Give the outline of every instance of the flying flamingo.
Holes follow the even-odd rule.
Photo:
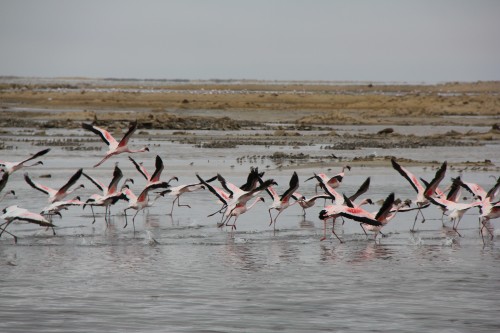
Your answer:
[[[312,197],[307,198],[301,194],[297,192],[292,193],[292,198],[297,201],[299,205],[303,210],[303,215],[305,218],[306,214],[306,209],[310,208],[314,206],[317,199],[331,199],[331,196],[325,194],[312,196]]]
[[[366,230],[374,232],[374,241],[379,233],[385,236],[380,230],[389,223],[404,206],[409,206],[412,201],[402,201],[398,200],[398,203],[394,198],[394,193],[391,193],[383,202],[380,209],[376,212],[371,213],[374,217],[374,219],[382,223],[381,225],[377,226],[371,224],[359,223],[366,236],[368,236]],[[349,198],[345,198],[346,204],[351,207],[356,207],[350,202]]]
[[[239,216],[244,213],[248,211],[254,207],[259,201],[265,202],[264,198],[262,197],[256,197],[254,201],[248,206],[244,203],[238,203],[231,209],[226,212],[227,216],[227,220],[225,221],[225,225],[231,225],[232,229],[236,229],[236,222]],[[232,216],[233,218],[234,216],[233,224],[228,224]],[[224,222],[219,225],[220,226],[224,225]]]
[[[113,173],[113,177],[108,186],[105,185],[95,178],[90,176],[84,172],[83,175],[93,183],[101,192],[93,194],[88,198],[83,206],[84,209],[88,205],[90,206],[93,214],[93,223],[95,223],[95,216],[93,206],[105,206],[105,220],[107,224],[110,214],[110,206],[114,204],[121,199],[126,200],[126,198],[121,191],[118,191],[118,186],[120,181],[123,177],[123,173],[116,163]],[[128,181],[134,183],[133,179],[127,178],[122,186],[122,190],[124,186]]]
[[[54,228],[55,226],[45,218],[42,215],[28,211],[27,209],[21,208],[16,205],[12,205],[2,210],[3,215],[0,216],[0,218],[7,221],[1,224],[0,225],[0,230],[1,228],[0,237],[5,232],[10,235],[14,238],[14,242],[17,243],[17,236],[16,236],[5,229],[14,221],[17,220],[40,225],[41,226],[51,227]]]
[[[58,213],[62,210],[68,209],[69,206],[80,206],[85,204],[85,202],[81,201],[79,196],[75,197],[75,198],[67,200],[57,201],[47,206],[41,210],[40,214],[43,215],[47,216],[54,215]]]
[[[273,200],[273,202],[269,208],[270,221],[269,225],[273,225],[274,232],[276,230],[275,225],[276,225],[276,221],[278,217],[284,210],[297,202],[295,200],[292,204],[290,201],[294,192],[296,192],[299,186],[299,180],[298,176],[296,172],[294,172],[289,183],[289,187],[280,197],[272,186],[268,186],[265,190],[269,193]],[[279,213],[273,218],[271,212],[274,208]]]
[[[461,238],[461,234],[458,231],[458,225],[466,211],[474,207],[478,207],[482,205],[481,201],[478,201],[470,203],[460,203],[448,200],[445,198],[443,198],[428,196],[429,201],[438,206],[442,207],[443,210],[449,212],[449,218],[453,223],[453,229]]]
[[[443,178],[446,171],[447,164],[445,160],[441,167],[437,170],[436,175],[429,185],[425,189],[423,186],[416,177],[416,176],[396,162],[394,158],[391,161],[393,168],[397,171],[407,180],[417,193],[417,197],[415,201],[418,208],[413,225],[410,231],[414,231],[415,226],[419,213],[422,217],[422,223],[425,222],[425,218],[421,210],[429,206],[430,205],[427,197],[434,194],[439,183]]]
[[[124,209],[124,212],[126,221],[124,227],[125,228],[128,224],[126,211],[130,209],[137,210],[132,220],[135,232],[135,218],[139,212],[144,209],[153,205],[153,202],[149,202],[148,194],[150,190],[161,188],[166,188],[170,186],[167,182],[158,182],[146,186],[142,191],[139,196],[135,196],[135,194],[128,188],[124,189],[124,194],[128,197],[129,201],[128,207]]]
[[[343,205],[335,204],[327,206],[320,212],[319,217],[321,220],[325,220],[329,218],[334,218],[334,220],[339,216],[345,217],[353,220],[367,225],[380,226],[383,224],[376,219],[377,215],[368,212],[360,207],[350,207],[347,205]],[[394,201],[394,195],[392,192],[386,200],[387,201]],[[332,232],[338,240],[342,243],[343,242],[334,231],[334,228],[332,228]],[[326,233],[324,230],[324,236],[320,240],[326,239]],[[382,209],[387,207],[383,205],[380,211],[382,215]]]
[[[82,128],[91,131],[96,134],[99,135],[109,148],[104,158],[98,163],[93,167],[97,167],[109,158],[115,155],[123,153],[135,153],[149,151],[149,147],[144,147],[138,150],[132,150],[128,147],[128,143],[131,136],[137,128],[137,121],[135,121],[130,123],[129,128],[127,132],[119,142],[106,130],[96,126],[90,124],[82,123]]]
[[[491,204],[480,208],[482,212],[481,213],[480,218],[481,226],[480,233],[483,239],[483,244],[484,242],[483,229],[486,229],[490,235],[492,240],[494,236],[494,235],[490,228],[489,224],[490,220],[495,219],[500,217],[500,201]]]
[[[180,204],[179,198],[183,194],[205,189],[205,186],[201,183],[194,183],[190,184],[187,184],[171,187],[159,193],[160,196],[165,196],[166,194],[170,196],[175,196],[175,199],[173,200],[170,213],[167,215],[172,215],[175,203],[176,201],[178,207],[182,207],[180,206],[191,208],[191,206],[187,204]],[[214,177],[207,181],[208,182],[213,181],[217,177]]]
[[[235,217],[232,225],[232,229],[236,229],[236,221],[240,215],[251,209],[256,204],[260,201],[264,202],[264,198],[260,197],[256,197],[259,193],[273,184],[277,184],[271,179],[264,181],[258,186],[253,189],[248,191],[244,191],[232,184],[228,182],[219,174],[216,176],[223,186],[223,187],[231,191],[231,195],[204,180],[197,174],[197,177],[203,185],[207,187],[209,191],[216,195],[223,204],[223,207],[218,212],[226,208],[226,209],[223,215],[223,220],[218,225],[217,227],[228,226],[231,218]],[[247,207],[247,203],[256,196],[255,201]],[[214,215],[212,214],[208,216]]]
[[[31,187],[48,195],[48,202],[52,203],[63,200],[65,197],[79,188],[84,188],[84,185],[82,184],[72,190],[69,190],[70,187],[75,184],[82,174],[83,170],[81,167],[68,181],[65,185],[64,185],[58,190],[36,183],[32,181],[27,173],[23,174],[26,181]]]
[[[335,189],[339,187],[345,175],[345,169],[351,170],[351,168],[349,165],[345,165],[344,167],[343,165],[341,172],[331,177],[327,176],[327,175],[322,173],[316,174],[313,176],[305,180],[306,181],[311,180],[311,179],[320,177],[321,178],[323,183],[325,183],[332,188]],[[321,183],[317,183],[315,187],[315,190],[317,194],[317,187],[322,185],[319,184]]]
[[[3,169],[5,173],[11,174],[18,170],[22,168],[31,167],[38,165],[43,165],[43,161],[39,161],[33,164],[29,165],[25,165],[24,163],[25,163],[36,158],[44,155],[50,151],[52,149],[48,148],[38,152],[26,159],[22,161],[18,162],[12,162],[0,161],[0,169]]]
[[[149,174],[149,173],[145,167],[144,167],[142,162],[140,163],[136,162],[133,158],[129,156],[130,161],[132,162],[137,170],[147,181],[147,185],[149,185],[156,182],[160,182],[160,180],[161,174],[164,168],[164,165],[162,160],[160,156],[158,155],[157,154],[155,161],[155,170],[153,174]],[[174,176],[168,181],[174,180],[178,181],[178,178]]]

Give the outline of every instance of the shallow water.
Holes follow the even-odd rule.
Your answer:
[[[330,235],[321,243],[322,223],[317,217],[324,203],[320,202],[303,217],[300,207],[292,206],[279,217],[276,232],[269,226],[268,197],[239,219],[236,231],[216,228],[220,216],[206,217],[220,207],[207,190],[183,195],[180,202],[192,207],[175,207],[173,217],[168,215],[173,197],[161,198],[152,207],[136,216],[134,233],[131,223],[124,229],[123,203],[113,208],[111,225],[106,228],[100,207],[96,208],[97,220],[93,225],[91,211],[73,207],[54,219],[57,235],[33,225],[13,224],[8,229],[20,237],[17,246],[6,233],[0,240],[0,332],[100,332],[104,331],[193,332],[325,332],[336,331],[377,332],[428,331],[451,332],[497,332],[500,328],[500,302],[498,297],[500,266],[499,234],[484,244],[478,232],[477,210],[468,212],[460,224],[461,237],[448,227],[442,227],[440,211],[435,206],[424,210],[427,222],[417,224],[417,233],[408,232],[415,216],[413,212],[398,215],[383,231],[387,235],[376,242],[366,238],[358,224],[348,220],[335,228],[345,244]],[[265,149],[261,147],[243,147],[237,150],[225,149],[208,150],[167,142],[149,142],[154,148],[150,154],[134,156],[152,170],[154,156],[158,152],[165,161],[164,179],[177,174],[180,184],[195,182],[195,171],[206,179],[219,171],[230,181],[240,185],[245,181],[249,167],[255,164],[278,182],[278,193],[286,189],[292,170],[276,170],[270,161],[236,164],[235,157]],[[44,165],[27,171],[38,182],[56,187],[62,185],[78,167],[84,167],[91,175],[104,181],[112,174],[113,161],[108,161],[98,169],[90,168],[105,151],[66,151],[54,147],[44,159]],[[414,199],[415,193],[401,176],[391,168],[354,167],[346,176],[341,190],[350,195],[370,175],[372,182],[367,195],[375,200],[382,199],[394,190],[397,197]],[[46,205],[46,197],[25,184],[21,171],[12,175],[6,189],[16,189],[17,198],[7,197],[1,204],[2,208],[14,203],[37,212]],[[406,151],[412,158],[443,161],[480,160],[481,152],[475,147],[457,149],[429,148]],[[314,195],[314,182],[303,182],[315,172],[336,173],[341,165],[335,162],[330,170],[299,169],[300,192],[307,196]],[[494,181],[487,172],[465,170],[462,179],[490,188]],[[115,157],[126,176],[137,180],[132,188],[137,192],[144,183],[125,156]],[[2,152],[2,160],[19,160],[40,148],[16,143],[18,149]],[[418,176],[431,179],[435,171],[430,168],[408,167]],[[79,193],[84,199],[96,189],[85,179],[80,180],[87,187]],[[458,175],[458,170],[449,170],[443,183]],[[405,150],[394,150],[393,155],[404,157]],[[481,151],[498,152],[498,145]],[[52,178],[38,178],[49,172]]]

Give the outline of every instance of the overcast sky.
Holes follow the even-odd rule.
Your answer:
[[[500,80],[500,0],[417,0],[413,1],[395,0],[281,0],[157,0],[86,0],[80,1],[58,0],[0,0],[0,75],[55,77],[89,77],[199,79],[330,80],[394,81],[421,82]]]

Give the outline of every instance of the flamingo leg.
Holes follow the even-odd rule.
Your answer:
[[[419,208],[417,211],[417,215],[416,213],[414,221],[412,228],[411,227],[410,232],[415,232],[415,226],[420,210]]]
[[[190,205],[186,204],[180,204],[179,196],[178,198],[177,196],[178,201],[177,199],[177,206],[180,207],[182,206],[185,207],[191,208]]]
[[[177,197],[173,200],[171,208],[171,211],[169,215],[172,215],[173,213],[174,205],[177,200],[178,200],[179,196],[175,196]]]
[[[273,225],[274,231],[276,231],[275,224],[276,226],[276,221],[279,215],[281,214],[282,210],[280,210],[274,219],[274,223]]]
[[[365,229],[366,228],[364,228],[362,223],[360,223],[360,227],[361,227],[366,236],[367,238],[368,236],[368,235]]]
[[[271,226],[273,222],[273,218],[271,212],[272,208],[271,208],[268,210],[270,218],[270,222],[269,226]]]
[[[124,209],[125,220],[125,224],[123,228],[126,228],[128,224],[126,211],[128,211],[126,210],[130,208],[125,208],[127,209]]]
[[[138,215],[139,211],[138,209],[133,217],[133,221],[132,219],[133,225],[133,229],[135,234],[136,229],[135,231],[135,217]]]
[[[0,229],[2,229],[2,230],[0,233],[0,237],[4,232],[12,236],[14,239],[15,244],[17,244],[17,236],[16,236],[5,229],[12,223],[12,221],[8,221],[1,224],[0,225]],[[1,226],[5,226],[2,228],[1,227]]]
[[[322,241],[326,239],[326,229],[327,219],[324,219],[323,222],[323,237],[319,240]]]
[[[17,244],[17,238],[18,240],[17,236],[16,236],[3,228],[1,233],[3,233],[4,232],[10,235],[14,238],[14,243]],[[1,237],[1,234],[0,235]]]

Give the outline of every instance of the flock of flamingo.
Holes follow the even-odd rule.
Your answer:
[[[498,197],[500,186],[500,177],[488,191],[476,184],[462,181],[460,177],[452,178],[452,184],[442,191],[439,186],[445,175],[447,167],[446,161],[437,170],[434,178],[430,181],[419,179],[395,160],[391,161],[394,169],[409,182],[416,192],[416,199],[402,201],[395,198],[395,193],[390,193],[382,203],[378,211],[369,212],[363,206],[374,203],[368,198],[357,200],[368,190],[370,183],[369,177],[352,196],[338,194],[337,189],[342,183],[346,168],[350,170],[350,166],[345,166],[340,173],[333,176],[318,173],[307,179],[316,181],[316,194],[319,187],[323,192],[307,198],[298,192],[299,178],[295,171],[291,177],[288,188],[280,195],[274,187],[278,184],[272,179],[263,179],[264,173],[252,167],[245,183],[240,186],[230,183],[220,173],[209,179],[203,179],[199,174],[195,174],[199,182],[171,187],[171,181],[178,181],[177,177],[172,177],[167,181],[160,180],[164,166],[161,158],[157,155],[155,161],[155,172],[149,173],[143,165],[128,157],[140,174],[145,178],[147,183],[137,196],[130,188],[129,183],[133,183],[133,179],[127,178],[120,184],[123,178],[123,173],[116,163],[109,186],[79,169],[61,188],[55,189],[32,180],[27,172],[23,176],[28,185],[48,196],[48,205],[38,213],[14,205],[4,208],[0,219],[6,222],[0,223],[0,236],[5,232],[13,237],[16,244],[18,238],[6,228],[15,221],[22,221],[35,224],[52,229],[54,236],[56,227],[51,218],[71,206],[90,207],[95,222],[94,207],[105,207],[104,219],[109,224],[112,206],[122,200],[128,202],[124,211],[126,228],[128,223],[127,210],[136,210],[132,220],[135,229],[135,218],[140,211],[151,206],[159,197],[174,196],[170,213],[172,215],[175,204],[191,208],[188,204],[180,204],[179,199],[182,194],[199,190],[206,189],[218,199],[220,208],[208,216],[221,214],[219,227],[230,226],[232,230],[236,228],[238,217],[259,203],[265,201],[266,191],[273,203],[268,207],[270,222],[275,231],[277,218],[285,209],[295,204],[301,206],[304,216],[307,209],[315,206],[316,200],[325,199],[325,205],[319,213],[319,219],[323,221],[323,235],[321,240],[326,239],[328,220],[333,220],[331,232],[340,242],[344,242],[335,232],[335,223],[338,218],[351,220],[357,222],[368,237],[367,231],[373,232],[375,239],[385,225],[399,213],[417,210],[411,231],[413,231],[419,216],[425,221],[422,210],[434,204],[442,211],[442,222],[446,214],[453,225],[453,230],[460,236],[458,225],[467,210],[478,207],[479,213],[479,232],[484,240],[484,230],[493,238],[494,235],[490,220],[500,217],[500,208]],[[131,122],[128,130],[119,142],[106,130],[90,124],[83,123],[82,128],[98,135],[109,148],[106,155],[93,167],[97,167],[113,156],[119,154],[149,151],[148,147],[135,150],[129,148],[128,143],[137,126],[136,122]],[[27,163],[49,153],[49,147],[19,162],[0,161],[0,193],[6,187],[10,176],[20,169],[43,164],[42,160],[29,165]],[[85,185],[74,186],[82,175],[96,186],[99,191],[83,201],[78,197],[66,199],[72,192]],[[462,187],[472,194],[472,201],[460,203]],[[1,199],[10,194],[15,195],[15,190],[5,192]],[[149,200],[150,194],[157,194],[153,199]],[[326,206],[328,200],[333,203]],[[219,187],[213,184],[218,181]]]

